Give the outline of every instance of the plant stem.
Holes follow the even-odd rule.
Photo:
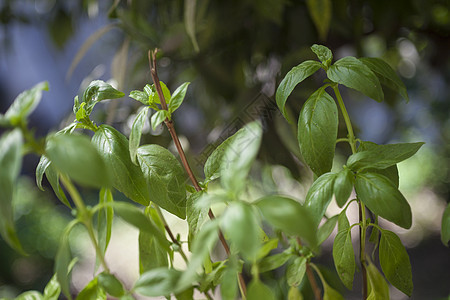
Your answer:
[[[360,262],[362,273],[362,282],[363,280],[362,288],[363,300],[367,299],[367,274],[365,260],[365,238],[366,230],[365,211],[365,207],[363,203],[358,199],[357,200],[359,207],[359,221],[361,225],[360,232]],[[354,133],[349,116],[344,103],[337,84],[336,83],[333,87],[339,105],[345,121],[348,133],[348,141],[350,145],[353,154],[356,153],[356,140]]]
[[[110,271],[106,263],[103,253],[100,248],[98,244],[95,236],[91,218],[90,213],[86,207],[81,197],[76,188],[72,183],[70,179],[64,175],[61,175],[60,179],[70,195],[77,209],[79,210],[81,218],[81,222],[85,225],[92,243],[101,263],[103,267],[105,272],[110,273]]]
[[[313,273],[309,265],[309,262],[307,262],[306,265],[306,272],[308,279],[310,283],[316,300],[322,300],[321,293],[321,291],[317,283]],[[299,237],[296,238],[297,243],[301,248],[302,244],[302,243]]]
[[[202,189],[199,184],[188,162],[172,121],[166,118],[164,122],[170,134],[178,152],[184,168],[188,174],[189,177],[196,191],[201,191]],[[149,61],[149,65],[151,73],[152,78],[161,103],[162,110],[168,110],[167,104],[164,97],[158,76],[157,71],[156,60],[157,48],[153,52],[149,50],[148,55]],[[241,272],[238,275],[238,280],[239,286],[243,299],[247,298],[246,297],[246,284]],[[219,238],[224,249],[228,257],[230,256],[230,249],[227,243],[221,230],[219,230]],[[215,216],[211,209],[209,209],[208,214],[211,220],[215,219]]]

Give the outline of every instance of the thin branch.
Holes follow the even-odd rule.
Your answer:
[[[316,281],[315,277],[309,264],[309,262],[307,262],[306,265],[306,272],[308,279],[310,283],[316,300],[322,300],[321,293],[321,291]],[[297,237],[296,240],[298,245],[302,247],[302,243],[299,237]]]

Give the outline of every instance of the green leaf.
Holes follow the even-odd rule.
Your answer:
[[[164,82],[160,81],[161,88],[163,92],[163,96],[164,96],[166,103],[170,103],[171,99],[171,95],[170,90],[169,90]],[[154,102],[159,104],[161,103],[159,97],[158,93],[154,93],[155,97]]]
[[[137,228],[141,231],[146,232],[150,234],[155,237],[161,247],[167,251],[169,250],[169,243],[164,235],[152,221],[139,209],[135,206],[129,203],[121,202],[114,202],[110,204],[114,208],[114,212],[121,217],[124,221]]]
[[[37,291],[26,291],[15,298],[15,300],[39,300],[44,299],[41,293]],[[1,298],[4,299],[8,299],[6,298]]]
[[[95,147],[87,137],[78,135],[59,134],[48,139],[46,147],[46,154],[54,166],[62,173],[66,174],[80,184],[93,187],[97,187],[110,186],[111,180],[109,169],[107,165]]]
[[[305,161],[316,175],[319,176],[331,170],[335,151],[335,146],[337,137],[338,121],[338,113],[336,104],[331,96],[322,87],[313,93],[306,101],[300,113],[298,124],[298,138],[300,149]]]
[[[36,183],[39,189],[43,191],[44,191],[44,188],[42,186],[42,182],[43,176],[46,170],[49,166],[51,162],[45,155],[42,155],[36,168]]]
[[[136,155],[137,157],[137,150],[139,146],[143,128],[145,123],[146,122],[149,109],[149,107],[147,106],[140,110],[133,123],[130,134],[129,138],[129,148],[131,160],[134,164],[137,164]]]
[[[107,296],[103,289],[99,286],[97,277],[96,277],[88,283],[78,295],[75,300],[106,300]]]
[[[187,204],[186,210],[188,226],[189,226],[189,232],[188,236],[189,248],[190,250],[194,238],[197,234],[201,227],[205,222],[208,218],[208,213],[209,209],[207,207],[196,205],[197,202],[204,194],[203,190],[199,192],[196,192],[188,196],[186,206]]]
[[[66,196],[64,191],[60,185],[59,179],[59,175],[60,175],[56,169],[53,164],[50,164],[45,171],[45,174],[55,194],[60,201],[69,208],[72,209],[72,208]]]
[[[328,31],[329,29],[332,16],[332,5],[331,0],[309,0],[305,3],[307,3],[309,13],[318,32],[320,40],[325,41],[327,36]]]
[[[296,287],[300,285],[302,281],[306,271],[306,264],[307,260],[304,256],[300,256],[295,258],[293,262],[287,266],[286,274],[287,282],[289,286],[294,286]]]
[[[316,245],[317,241],[315,230],[316,226],[311,216],[311,212],[294,200],[285,197],[273,195],[275,196],[266,196],[253,203],[260,209],[262,214],[267,221],[273,226],[280,229],[288,234],[298,236],[305,239],[313,248]]]
[[[285,118],[290,122],[285,106],[287,99],[292,92],[296,85],[298,84],[313,74],[321,68],[321,64],[316,61],[309,60],[303,62],[297,66],[292,68],[286,75],[278,87],[276,93],[276,101],[279,109],[282,113]]]
[[[112,86],[105,82],[100,80],[95,80],[90,83],[83,94],[82,98],[82,102],[85,102],[86,104],[84,108],[86,112],[87,116],[89,116],[94,108],[95,104],[103,100],[120,98],[126,95],[125,94],[113,88]],[[74,108],[75,115],[78,109]]]
[[[288,300],[303,300],[303,296],[302,295],[297,287],[291,286],[288,293]]]
[[[339,214],[338,221],[338,232],[343,231],[341,230],[346,230],[350,228],[350,224],[346,214],[346,210],[344,210]]]
[[[170,100],[170,102],[168,102],[168,109],[170,114],[172,114],[182,103],[185,97],[186,92],[188,87],[190,83],[189,82],[185,82],[187,83],[184,83],[175,90]]]
[[[258,279],[254,278],[250,283],[248,287],[247,298],[249,300],[275,300],[276,298],[274,294],[270,288],[264,284]]]
[[[158,110],[160,111],[156,111],[151,117],[151,125],[153,130],[157,130],[156,129],[161,123],[163,123],[166,118],[167,111],[163,110]]]
[[[353,188],[354,182],[354,174],[345,166],[344,165],[344,169],[339,172],[336,176],[333,187],[336,200],[336,204],[337,203],[339,207],[343,207],[345,205],[349,198]]]
[[[285,252],[281,252],[283,253],[279,253],[268,256],[261,260],[259,264],[259,268],[258,269],[260,273],[261,273],[276,269],[280,267],[288,261],[292,256],[292,254]]]
[[[220,293],[223,300],[236,300],[236,295],[238,291],[238,283],[237,278],[239,270],[238,271],[239,265],[237,259],[235,255],[233,255],[228,262],[225,270],[223,273],[220,283]]]
[[[333,57],[332,53],[330,49],[322,45],[315,44],[311,46],[311,49],[317,56],[322,63],[322,64],[328,68],[331,64]],[[309,1],[310,2],[314,2],[318,3],[322,1],[314,1],[308,0],[307,4],[310,5]]]
[[[321,245],[330,235],[336,226],[337,221],[339,216],[337,215],[334,216],[326,220],[326,221],[318,230],[318,234],[317,232],[318,238],[318,245]]]
[[[186,30],[187,33],[193,45],[195,52],[197,53],[200,51],[196,37],[196,24],[195,20],[196,12],[196,6],[197,0],[187,0],[183,3],[185,3],[184,8],[184,23]]]
[[[324,293],[323,300],[345,300],[339,292],[338,292],[330,286],[325,282],[323,282]]]
[[[124,295],[125,291],[122,284],[114,275],[103,272],[104,273],[100,273],[97,277],[98,279],[98,284],[105,292],[114,297],[119,297]]]
[[[411,157],[417,152],[424,143],[422,142],[418,142],[416,143],[405,143],[382,145],[370,144],[370,146],[365,145],[367,150],[363,150],[352,155],[348,159],[347,164],[349,168],[355,171],[360,171],[371,168],[378,169],[385,169]]]
[[[149,99],[149,95],[145,92],[137,90],[134,90],[130,92],[129,97],[134,99],[140,102],[145,105],[149,105],[150,104]]]
[[[393,232],[386,230],[382,230],[381,238],[379,248],[379,254],[380,264],[385,275],[389,282],[401,291],[410,297],[412,293],[413,289],[412,274],[410,261],[407,253],[398,236]]]
[[[46,286],[44,290],[43,299],[46,300],[55,300],[59,299],[59,296],[61,292],[61,287],[58,281],[57,280],[56,274],[54,275],[53,275],[51,279]]]
[[[374,264],[370,263],[366,266],[368,281],[369,283],[368,288],[368,296],[367,300],[381,300],[390,299],[389,291],[389,287],[387,283]]]
[[[127,197],[136,202],[145,206],[148,206],[150,197],[146,180],[140,168],[132,163],[128,147],[129,145],[128,141],[125,136],[124,136],[114,128],[107,125],[101,125],[98,130],[93,136],[92,141],[109,167],[113,182],[113,186]]]
[[[221,179],[222,186],[228,191],[232,192],[236,195],[244,189],[246,185],[246,179],[256,157],[257,156],[262,138],[262,127],[260,123],[255,121],[245,125],[245,126],[236,133],[237,137],[233,141],[225,150],[220,169]]]
[[[114,214],[113,208],[110,206],[104,206],[98,211],[97,222],[97,229],[98,245],[104,256],[110,241]],[[101,188],[99,195],[99,203],[100,205],[112,203],[114,202],[111,190],[106,188]],[[100,261],[99,261],[98,252],[96,255],[96,267],[98,267]]]
[[[260,228],[259,225],[259,221],[253,211],[251,206],[242,202],[232,202],[228,207],[221,218],[221,227],[225,235],[231,242],[231,246],[244,255],[244,258],[254,261],[261,242],[258,236]]]
[[[406,229],[410,228],[412,223],[412,215],[410,206],[404,197],[387,177],[374,173],[359,173],[356,175],[355,190],[360,200],[374,213]]]
[[[353,284],[354,275],[356,266],[355,261],[355,257],[350,230],[343,230],[339,231],[335,238],[333,245],[333,257],[336,270],[341,280],[348,289],[352,290]]]
[[[406,88],[404,84],[391,67],[386,62],[379,58],[373,58],[366,57],[358,59],[373,71],[377,76],[381,83],[387,86],[397,92],[398,92],[408,103],[409,99]]]
[[[7,122],[13,126],[18,126],[21,124],[26,124],[26,119],[35,109],[39,103],[42,97],[42,90],[48,91],[49,87],[47,82],[42,82],[37,84],[30,89],[25,91],[18,95],[4,115],[4,119],[5,123]]]
[[[268,240],[260,247],[256,256],[256,260],[258,261],[267,256],[272,250],[277,248],[278,246],[279,239],[278,238],[274,238]],[[260,228],[260,232],[265,236],[265,232]]]
[[[441,224],[441,239],[442,243],[448,247],[448,244],[450,240],[450,204],[448,204],[443,214]]]
[[[332,64],[327,71],[327,75],[329,79],[337,83],[342,84],[347,87],[354,89],[379,102],[383,101],[384,97],[380,82],[375,74],[371,70],[371,69],[354,57],[345,57]]]
[[[308,191],[305,202],[305,206],[310,212],[314,221],[317,226],[324,215],[329,204],[332,198],[333,193],[333,189],[336,173],[327,173],[317,178]]]
[[[168,296],[172,293],[177,289],[177,283],[182,273],[178,270],[165,268],[157,268],[149,271],[141,275],[133,287],[133,291],[140,294],[144,296],[152,297],[163,296]]]
[[[13,129],[15,130],[5,133],[0,139],[0,233],[5,242],[11,247],[22,254],[25,254],[16,233],[14,221],[13,206],[12,204],[14,195],[15,183],[19,175],[22,163],[22,158],[23,138],[20,129]]]
[[[186,219],[186,197],[185,184],[186,180],[185,173],[179,162],[171,152],[163,147],[154,144],[142,146],[137,150],[137,157],[142,171],[147,181],[150,194],[150,200],[166,210],[182,219]]]

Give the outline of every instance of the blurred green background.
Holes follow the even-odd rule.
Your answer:
[[[57,129],[74,118],[70,115],[74,96],[82,91],[92,79],[106,80],[126,93],[134,89],[140,89],[151,80],[148,68],[147,50],[160,48],[159,69],[160,78],[173,90],[184,81],[192,81],[184,105],[175,115],[175,123],[196,172],[202,177],[201,165],[210,145],[250,119],[263,115],[265,132],[260,158],[261,163],[253,173],[263,191],[290,194],[301,200],[311,181],[311,175],[296,157],[295,128],[290,127],[273,107],[274,93],[283,76],[294,66],[307,59],[316,59],[308,47],[315,43],[324,44],[332,50],[336,59],[349,55],[382,57],[395,69],[407,87],[410,99],[408,103],[386,90],[386,101],[381,104],[345,89],[343,95],[359,138],[379,143],[425,141],[426,145],[414,157],[399,165],[401,182],[400,187],[413,208],[414,227],[408,232],[395,228],[410,253],[415,287],[412,299],[447,299],[450,294],[450,251],[439,240],[440,221],[444,207],[450,200],[450,102],[448,90],[450,79],[450,17],[448,0],[316,0],[294,1],[246,0],[236,1],[186,0],[182,1],[126,0],[119,1],[1,0],[0,5],[0,112],[5,112],[16,95],[40,81],[49,80],[50,88],[30,122],[40,136]],[[15,253],[0,240],[0,297],[12,296],[29,289],[41,290],[52,275],[53,261],[60,233],[70,217],[70,212],[59,205],[50,192],[41,192],[34,187],[34,171],[38,157],[27,157],[15,205],[15,212],[19,236],[30,256],[23,257]],[[111,123],[127,135],[139,105],[130,100],[106,103],[96,110],[96,121]],[[302,83],[291,96],[287,106],[293,116],[297,116],[302,104],[325,78],[316,75]],[[148,129],[143,142],[170,146],[170,137],[166,131]],[[319,261],[334,271],[328,244]],[[341,143],[337,147],[337,160],[342,163],[351,150]],[[83,234],[75,235],[73,247],[83,256]],[[346,299],[359,299],[359,290],[347,291]],[[406,299],[401,294],[392,289],[392,299]],[[95,192],[87,190],[85,196],[95,202]],[[342,126],[340,136],[346,135]],[[275,282],[276,274],[268,281]]]

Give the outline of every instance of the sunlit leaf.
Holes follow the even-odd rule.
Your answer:
[[[51,279],[46,286],[44,290],[43,299],[46,300],[58,300],[61,292],[61,287],[57,279],[56,275],[57,274],[53,275]]]
[[[161,123],[163,123],[167,116],[167,111],[163,110],[159,110],[154,113],[151,118],[151,125],[153,130],[157,130],[156,129]]]
[[[106,300],[107,296],[104,290],[99,286],[98,281],[98,277],[96,277],[90,281],[77,296],[75,300]]]
[[[186,92],[188,87],[190,83],[189,82],[185,82],[176,89],[172,95],[172,96],[169,103],[168,104],[168,109],[170,114],[172,114],[182,103],[185,97]]]
[[[137,164],[136,155],[137,157],[137,150],[140,144],[141,137],[143,128],[144,128],[145,122],[147,121],[147,117],[149,109],[148,105],[147,107],[142,108],[136,117],[133,123],[130,134],[129,139],[129,147],[130,155],[131,159],[134,164]]]
[[[86,113],[89,117],[95,105],[99,102],[103,100],[112,99],[118,99],[126,95],[122,92],[118,91],[109,84],[103,81],[99,80],[95,80],[90,83],[84,92],[82,98],[82,102],[86,103],[85,107]]]

